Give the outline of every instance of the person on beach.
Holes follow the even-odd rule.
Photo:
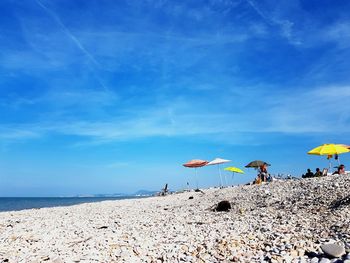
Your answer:
[[[258,175],[260,178],[262,182],[267,182],[267,180],[269,176],[267,169],[267,165],[265,162],[264,164],[260,166],[259,171],[259,175]]]
[[[338,174],[341,175],[345,174],[345,165],[341,164],[340,166],[339,164],[337,171],[336,171],[332,174],[334,175]]]
[[[314,177],[314,173],[310,171],[312,170],[308,169],[307,168],[307,172],[303,175],[302,174],[302,178],[309,178]]]
[[[319,168],[316,168],[316,171],[314,175],[316,177],[321,177],[322,175],[322,173]]]

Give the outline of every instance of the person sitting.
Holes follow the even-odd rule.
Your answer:
[[[256,178],[253,183],[254,184],[261,184],[262,180],[261,179],[260,173],[259,176],[258,174]]]
[[[262,182],[267,182],[267,181],[269,174],[267,170],[267,165],[265,162],[264,164],[260,166],[259,171],[259,175],[258,175],[260,178]]]
[[[316,171],[314,175],[316,177],[321,177],[322,175],[322,173],[319,168],[316,168]]]
[[[302,178],[309,178],[314,176],[314,173],[310,171],[312,170],[308,169],[307,168],[307,173],[304,174],[306,175],[302,175]]]
[[[333,172],[333,175],[337,174],[341,175],[345,174],[345,165],[341,164],[340,166],[339,164],[337,171]]]

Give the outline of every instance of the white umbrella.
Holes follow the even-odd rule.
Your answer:
[[[215,159],[211,161],[206,165],[218,165],[219,174],[220,178],[220,181],[221,185],[219,186],[223,186],[222,178],[221,173],[220,164],[231,162],[231,160],[223,159],[219,158],[215,158]]]

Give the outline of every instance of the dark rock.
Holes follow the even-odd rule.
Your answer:
[[[307,256],[310,258],[312,258],[317,257],[318,259],[318,254],[315,252],[306,251],[305,254]]]
[[[189,199],[194,199],[194,197],[192,196],[190,196]]]
[[[224,200],[224,201],[219,202],[216,207],[215,210],[216,211],[220,212],[223,211],[229,211],[231,209],[231,205],[229,201]]]

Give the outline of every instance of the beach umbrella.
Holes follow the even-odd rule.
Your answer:
[[[336,144],[342,146],[348,149],[350,149],[350,145],[342,144]]]
[[[223,169],[231,172],[232,172],[232,180],[234,177],[234,173],[243,173],[241,174],[245,173],[240,169],[236,167],[230,166],[232,167],[227,167]]]
[[[190,168],[195,168],[195,172],[196,184],[197,190],[198,188],[198,182],[197,169],[198,167],[202,167],[206,165],[207,163],[208,165],[208,161],[197,159],[193,159],[195,160],[192,160],[182,165],[185,167]]]
[[[259,174],[259,172],[258,168],[264,165],[270,166],[271,165],[266,162],[259,160],[255,160],[249,163],[244,167],[249,168],[254,168],[256,169],[258,174]]]
[[[350,145],[342,144],[338,144],[336,145],[342,146],[350,150]],[[337,153],[336,157],[338,158],[336,158],[338,161],[338,165],[340,165],[340,159]]]
[[[327,155],[327,159],[329,159],[329,169],[331,169],[331,160],[332,155],[338,155],[344,153],[350,152],[350,149],[347,148],[346,145],[336,144],[323,144],[309,151],[308,154],[313,155]],[[339,163],[339,159],[338,157],[338,161]]]
[[[208,163],[206,164],[209,165],[218,165],[219,174],[220,178],[220,181],[221,185],[219,186],[223,186],[222,178],[221,173],[220,164],[231,162],[231,160],[223,159],[219,158],[215,158],[215,159],[211,161]]]
[[[242,170],[236,167],[228,167],[224,168],[224,170],[230,171],[234,173],[234,172],[239,173],[244,173]]]
[[[350,152],[350,151],[345,145],[335,144],[324,144],[322,145],[317,147],[309,151],[308,154],[315,155],[329,155],[340,154]]]
[[[260,160],[256,160],[254,161],[253,161],[249,163],[244,167],[249,168],[259,168],[261,166],[267,164],[265,165],[269,166],[271,165],[265,162]]]

